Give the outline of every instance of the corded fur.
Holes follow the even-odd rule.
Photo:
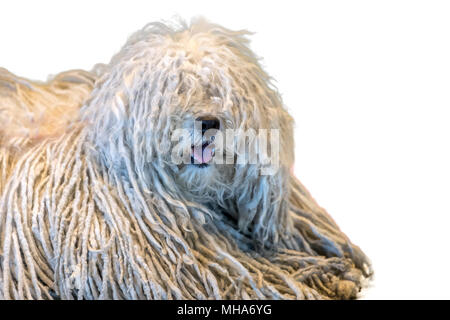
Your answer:
[[[275,299],[354,299],[371,271],[368,260],[362,251],[351,243],[325,211],[319,207],[299,181],[289,173],[293,160],[292,119],[284,108],[279,94],[251,51],[244,31],[235,32],[199,19],[186,26],[183,22],[150,24],[133,35],[108,65],[99,65],[91,72],[77,70],[65,72],[44,83],[36,83],[13,75],[4,69],[0,69],[0,120],[6,124],[0,131],[0,298],[5,299]],[[176,166],[170,160],[173,145],[170,132],[203,114],[215,114],[226,129],[280,129],[280,167],[274,175],[261,175],[262,164],[236,165],[212,165],[204,171],[187,166]]]

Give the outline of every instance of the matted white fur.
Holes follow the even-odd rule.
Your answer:
[[[197,18],[189,26],[182,22],[152,23],[135,33],[108,65],[99,65],[91,72],[77,70],[65,72],[44,83],[31,82],[0,68],[0,175],[0,299],[11,299],[217,299],[295,299],[354,298],[371,272],[369,262],[361,250],[350,242],[324,210],[320,208],[290,171],[293,161],[292,119],[283,106],[280,95],[248,46],[247,31],[233,31]],[[176,128],[188,127],[197,117],[211,115],[220,120],[221,129],[277,129],[280,133],[279,169],[272,175],[261,175],[262,164],[212,164],[205,168],[175,164],[170,160],[174,146],[171,135]]]

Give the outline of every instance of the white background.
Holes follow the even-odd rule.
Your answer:
[[[277,84],[286,104],[296,120],[296,161],[295,172],[322,206],[326,208],[352,240],[362,248],[372,260],[376,275],[373,286],[363,294],[365,299],[420,298],[450,298],[449,288],[450,176],[450,3],[443,1],[270,1],[140,1],[10,1],[0,4],[0,65],[19,75],[34,79],[45,79],[48,75],[72,68],[90,69],[96,62],[108,62],[112,54],[119,50],[129,34],[151,21],[171,18],[175,13],[187,19],[198,14],[234,30],[243,28],[254,31],[252,46],[258,55],[264,57],[263,63],[269,73],[278,80]]]

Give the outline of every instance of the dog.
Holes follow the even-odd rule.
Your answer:
[[[372,272],[369,261],[362,251],[345,236],[331,218],[313,199],[291,172],[294,161],[293,118],[289,115],[273,82],[249,47],[248,31],[233,31],[199,18],[188,24],[182,21],[150,23],[130,37],[122,49],[106,64],[96,65],[91,71],[73,70],[61,73],[45,82],[31,81],[17,76],[4,69],[0,70],[0,166],[0,299],[288,299],[354,299]]]

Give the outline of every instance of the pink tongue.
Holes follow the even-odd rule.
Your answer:
[[[213,152],[214,146],[210,143],[208,146],[203,149],[201,146],[197,146],[193,148],[193,156],[196,162],[200,164],[210,162],[213,157]]]

